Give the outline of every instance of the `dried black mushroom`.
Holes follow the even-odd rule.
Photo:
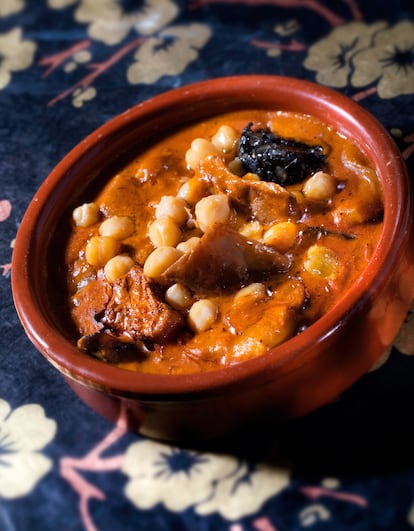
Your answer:
[[[323,147],[318,145],[314,146],[280,137],[267,128],[252,131],[252,123],[248,123],[243,129],[238,146],[238,157],[246,171],[257,174],[261,180],[273,182],[283,186],[299,183],[317,171],[325,169],[326,159]]]

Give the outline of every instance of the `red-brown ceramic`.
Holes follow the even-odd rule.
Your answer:
[[[90,406],[114,421],[124,412],[130,428],[148,436],[170,441],[204,440],[225,436],[262,419],[273,422],[302,415],[334,399],[367,371],[390,345],[404,318],[414,293],[413,205],[408,176],[398,150],[382,126],[357,104],[338,93],[302,80],[271,76],[243,76],[211,80],[173,90],[131,108],[94,132],[73,149],[55,168],[33,198],[22,221],[15,243],[12,267],[12,286],[16,308],[27,335],[49,362],[60,371],[73,390]],[[287,110],[311,114],[332,126],[357,143],[376,168],[383,187],[385,207],[383,234],[373,257],[359,280],[333,309],[304,332],[257,358],[226,368],[206,373],[173,376],[146,374],[122,370],[86,356],[60,333],[46,290],[48,246],[60,216],[68,204],[74,204],[85,186],[122,152],[134,147],[138,150],[143,138],[150,140],[182,124],[214,114],[248,107]]]

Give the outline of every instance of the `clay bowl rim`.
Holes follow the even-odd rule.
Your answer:
[[[276,379],[275,370],[288,371],[291,363],[308,363],[305,346],[321,344],[349,322],[353,314],[379,292],[397,263],[400,250],[406,241],[410,226],[409,218],[412,207],[406,203],[410,193],[409,178],[399,150],[382,125],[357,103],[338,92],[311,82],[283,76],[259,75],[246,75],[211,79],[183,86],[158,95],[127,110],[101,126],[80,142],[60,161],[41,185],[26,210],[16,237],[12,261],[12,288],[15,307],[26,333],[39,351],[65,376],[93,388],[127,396],[160,397],[194,394],[205,395],[230,386],[244,385],[247,380],[253,380],[267,372],[269,378]],[[65,192],[65,186],[78,163],[123,134],[124,130],[146,119],[156,120],[177,105],[184,110],[178,111],[182,121],[189,120],[192,111],[204,116],[217,114],[207,110],[219,103],[221,113],[247,103],[253,108],[260,106],[267,108],[272,101],[274,107],[309,113],[321,119],[349,137],[358,137],[363,151],[377,165],[384,191],[385,210],[382,236],[373,256],[357,283],[343,295],[339,303],[305,331],[256,358],[210,372],[181,375],[146,374],[120,369],[89,357],[82,353],[58,331],[50,317],[36,285],[42,274],[42,265],[38,263],[42,226],[56,196]]]

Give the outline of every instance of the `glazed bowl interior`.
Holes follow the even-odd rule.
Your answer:
[[[311,363],[307,346],[329,341],[339,328],[345,328],[355,310],[381,289],[410,231],[411,206],[407,207],[407,198],[410,194],[408,177],[397,149],[386,132],[375,119],[355,103],[336,92],[301,80],[271,76],[243,76],[207,81],[180,88],[133,107],[101,127],[76,146],[56,167],[37,192],[22,221],[14,250],[12,279],[15,304],[26,333],[44,356],[66,376],[99,389],[119,392],[125,395],[152,395],[161,396],[197,393],[201,395],[218,391],[228,385],[242,385],[245,380],[253,380],[263,373],[290,363],[290,371],[302,363]],[[145,374],[120,369],[89,357],[79,351],[65,334],[47,294],[51,273],[48,268],[51,241],[62,214],[74,207],[89,186],[99,186],[103,175],[118,161],[132,152],[136,154],[159,138],[191,122],[226,112],[247,108],[290,111],[313,115],[356,143],[376,168],[383,188],[385,208],[383,233],[372,259],[356,284],[344,294],[339,303],[305,331],[260,357],[211,372],[186,375],[167,375]]]

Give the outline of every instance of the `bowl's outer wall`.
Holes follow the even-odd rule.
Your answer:
[[[270,76],[244,76],[204,82],[169,92],[130,109],[90,135],[65,157],[46,180],[29,206],[17,235],[12,268],[13,295],[18,313],[27,334],[37,348],[64,376],[78,395],[95,410],[115,421],[123,413],[130,427],[146,435],[166,440],[202,439],[222,436],[261,418],[260,412],[274,419],[292,418],[310,411],[334,399],[370,368],[390,344],[404,318],[413,297],[414,275],[413,204],[408,175],[397,149],[383,128],[363,109],[338,93],[300,80]],[[236,109],[249,107],[287,110],[312,114],[354,140],[377,168],[383,185],[385,208],[384,234],[373,260],[357,284],[332,311],[304,333],[265,355],[228,369],[182,377],[145,375],[120,370],[84,356],[69,341],[64,339],[47,295],[47,253],[54,230],[63,211],[75,205],[83,191],[113,159],[132,148],[141,149],[143,137],[147,142],[190,121]]]

